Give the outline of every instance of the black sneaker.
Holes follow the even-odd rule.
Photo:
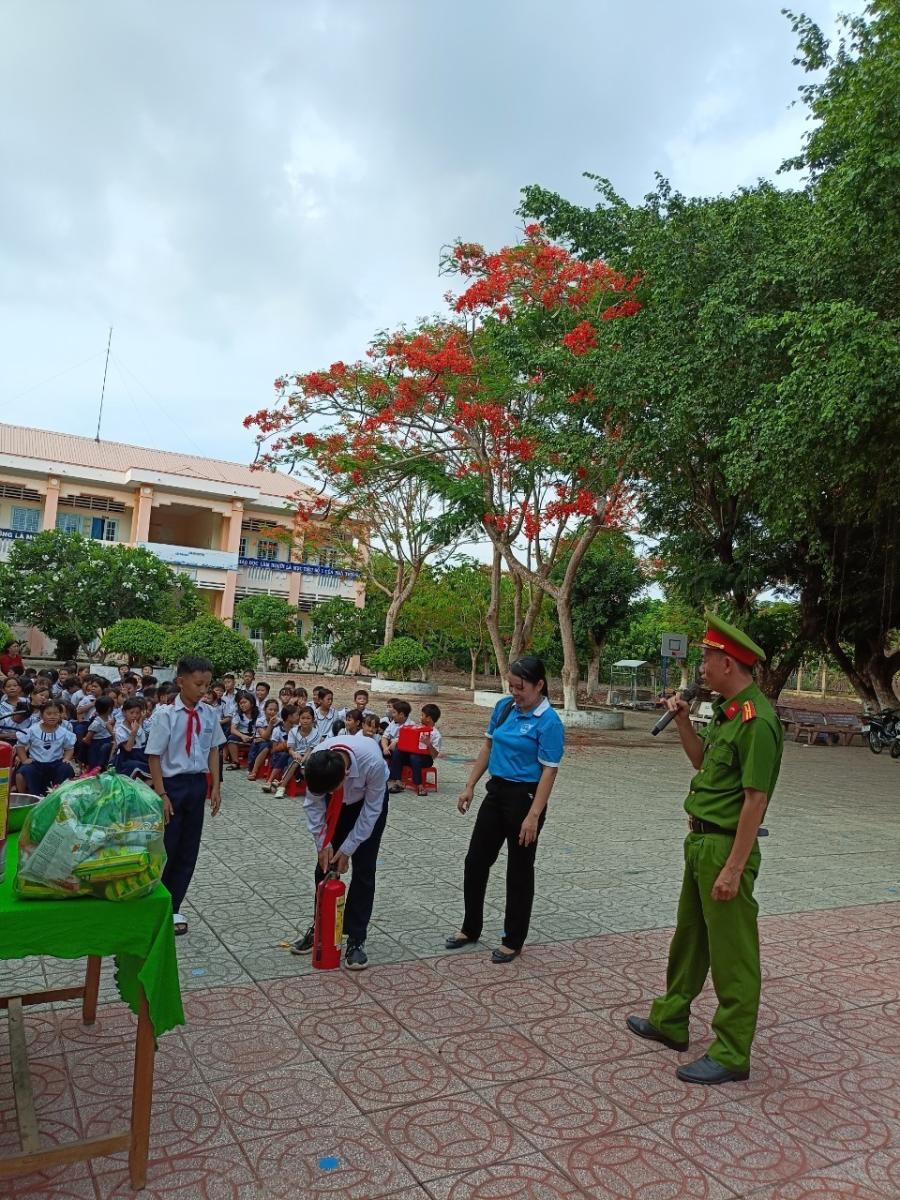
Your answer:
[[[304,936],[291,943],[290,948],[290,952],[295,955],[302,955],[311,953],[314,945],[314,926],[310,926]]]
[[[368,958],[365,952],[364,943],[359,943],[348,941],[344,962],[345,967],[352,970],[364,970],[368,965]]]

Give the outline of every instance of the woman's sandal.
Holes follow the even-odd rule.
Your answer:
[[[466,937],[448,937],[445,942],[445,948],[449,950],[454,950],[459,949],[469,944],[473,944],[479,940]]]
[[[491,953],[491,962],[498,964],[504,964],[509,963],[519,956],[522,951],[516,950],[494,949]]]

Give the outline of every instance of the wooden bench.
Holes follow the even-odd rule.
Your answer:
[[[827,715],[829,729],[833,730],[840,741],[841,745],[847,746],[851,744],[854,737],[858,737],[861,743],[865,744],[865,736],[862,731],[862,723],[858,715],[851,713],[836,713]]]

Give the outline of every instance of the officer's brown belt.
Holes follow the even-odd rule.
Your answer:
[[[689,829],[691,833],[710,834],[717,834],[734,837],[736,831],[725,829],[712,823],[702,820],[693,816],[688,816]]]

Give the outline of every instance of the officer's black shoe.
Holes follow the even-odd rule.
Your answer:
[[[706,1054],[691,1063],[680,1067],[676,1071],[677,1078],[684,1082],[705,1085],[715,1085],[731,1082],[748,1080],[750,1074],[749,1070],[738,1071],[725,1067],[714,1060]]]
[[[314,926],[310,926],[305,935],[290,944],[290,952],[295,955],[302,955],[311,953],[314,943]]]
[[[667,1037],[658,1031],[647,1019],[633,1015],[626,1018],[626,1025],[633,1033],[642,1038],[658,1042],[672,1050],[680,1052],[686,1050],[689,1045],[688,1041],[681,1042]]]

